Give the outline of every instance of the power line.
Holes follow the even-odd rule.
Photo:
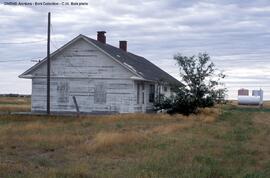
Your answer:
[[[25,44],[38,43],[47,41],[45,40],[40,40],[38,41],[33,41],[19,42],[11,42],[13,43],[9,42],[0,42],[0,45],[13,44]]]
[[[41,57],[35,57],[37,58],[25,59],[11,60],[0,60],[0,63],[3,63],[8,62],[6,63],[13,62],[18,62],[22,61],[20,62],[25,61],[29,61],[34,60],[41,59]]]
[[[8,62],[6,63],[11,62],[15,62],[24,61],[28,61],[25,59],[21,59],[23,60],[14,60],[10,61],[12,60],[0,61],[0,63],[3,63]]]

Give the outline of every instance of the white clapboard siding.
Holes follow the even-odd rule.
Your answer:
[[[82,112],[93,112],[97,111],[127,113],[136,112],[144,112],[148,109],[153,108],[153,103],[149,103],[149,82],[135,81],[130,78],[135,75],[92,45],[83,40],[79,40],[66,49],[55,56],[51,60],[51,111],[62,112],[76,112],[76,110],[72,97],[75,96],[80,110]],[[41,111],[46,111],[46,99],[47,91],[46,74],[47,70],[46,62],[32,72],[32,111],[36,112]],[[137,85],[144,83],[144,90],[140,89],[140,103],[137,105]],[[142,93],[144,93],[144,104],[142,101]]]
[[[108,57],[108,56],[97,49],[93,46],[83,40],[79,40],[73,44],[63,51],[56,55],[51,61],[51,75],[54,76],[70,77],[91,78],[130,78],[133,74],[113,60]],[[34,76],[46,76],[47,69],[46,66],[46,62],[35,71],[33,73]]]
[[[81,112],[105,111],[112,112],[134,112],[134,103],[136,102],[134,97],[133,80],[117,79],[85,79],[51,78],[51,110],[54,111],[64,112],[65,111],[76,111],[75,106],[72,99],[72,95],[76,97]],[[33,78],[32,99],[32,111],[42,111],[46,109],[46,78]],[[106,88],[106,102],[102,104],[94,102],[95,92],[95,85],[103,84]],[[68,86],[67,91],[63,90],[61,92],[61,85],[65,84],[66,82]],[[115,84],[116,82],[119,86],[119,89]],[[34,85],[37,81],[38,85]],[[43,85],[39,84],[43,82]]]

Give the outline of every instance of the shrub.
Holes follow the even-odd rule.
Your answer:
[[[210,61],[210,56],[205,53],[200,53],[196,56],[190,56],[192,57],[183,56],[180,54],[175,55],[174,58],[177,62],[181,72],[181,76],[183,81],[183,85],[174,87],[176,95],[172,98],[164,98],[164,96],[160,97],[158,101],[155,105],[158,109],[167,109],[169,113],[181,113],[187,115],[192,113],[196,113],[199,107],[210,107],[214,106],[214,103],[222,103],[225,99],[227,89],[221,87],[222,83],[219,81],[226,76],[222,73],[217,71],[213,62]]]

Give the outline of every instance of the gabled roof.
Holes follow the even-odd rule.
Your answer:
[[[68,46],[79,39],[82,38],[92,44],[111,57],[116,61],[136,75],[140,78],[151,81],[160,81],[175,85],[182,85],[182,83],[152,63],[146,59],[142,57],[129,52],[127,52],[123,50],[108,44],[105,44],[93,39],[83,35],[79,35],[68,43],[51,54],[52,57],[56,54],[61,51]],[[46,58],[32,67],[19,76],[23,78],[28,76],[26,75],[43,63],[46,62]]]

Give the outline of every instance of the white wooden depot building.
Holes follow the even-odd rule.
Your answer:
[[[171,88],[172,85],[181,85],[180,82],[144,58],[140,56],[131,53],[127,51],[127,41],[119,41],[119,48],[106,44],[106,37],[104,31],[99,31],[97,35],[97,40],[88,37],[83,35],[78,36],[51,54],[51,86],[50,90],[51,112],[76,112],[76,108],[72,98],[75,95],[80,111],[88,113],[101,112],[125,113],[144,112],[153,109],[153,103],[155,98],[159,93],[169,97],[172,93]],[[47,81],[46,79],[47,73],[47,63],[45,58],[19,76],[21,78],[32,79],[32,112],[46,112]]]

